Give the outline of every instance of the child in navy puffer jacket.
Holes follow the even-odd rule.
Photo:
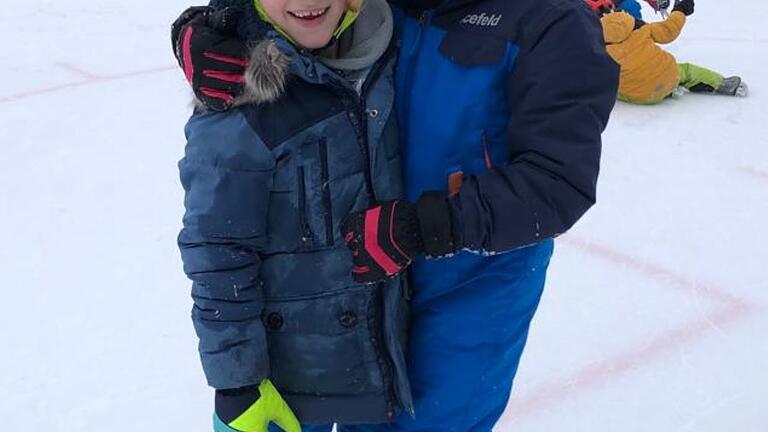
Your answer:
[[[402,410],[413,411],[403,352],[409,291],[402,276],[376,284],[359,284],[351,278],[352,260],[338,226],[350,212],[363,210],[378,200],[393,200],[402,196],[397,130],[393,112],[393,18],[385,0],[367,0],[363,9],[359,1],[333,0],[323,9],[297,9],[284,0],[221,0],[208,7],[190,9],[175,25],[176,53],[189,81],[199,86],[198,97],[233,109],[221,113],[199,106],[186,127],[187,147],[180,165],[181,179],[186,193],[184,227],[178,239],[186,273],[193,281],[193,321],[200,340],[199,351],[209,384],[216,389],[214,429],[220,431],[266,432],[270,421],[290,432],[298,432],[302,425],[384,423],[393,420]],[[248,60],[217,54],[219,41],[208,29],[229,30],[251,47]],[[205,86],[209,78],[245,84],[245,92],[237,97]],[[231,67],[245,67],[246,76],[232,74]],[[206,45],[205,51],[195,51],[193,45]]]

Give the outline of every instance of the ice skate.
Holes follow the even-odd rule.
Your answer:
[[[726,95],[731,96],[746,97],[748,93],[748,87],[744,81],[740,77],[736,76],[724,78],[721,84],[715,91],[718,94]]]

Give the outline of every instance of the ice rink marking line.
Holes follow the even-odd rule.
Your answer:
[[[57,65],[85,77],[83,80],[56,85],[44,87],[5,96],[0,96],[0,104],[12,102],[32,97],[56,92],[71,88],[75,88],[79,87],[122,79],[165,72],[175,70],[177,66],[169,66],[126,72],[110,75],[99,76],[72,65],[61,63]]]
[[[696,319],[642,343],[614,357],[584,366],[573,373],[563,377],[557,382],[551,382],[540,385],[520,400],[511,402],[505,415],[497,425],[502,430],[506,427],[519,423],[527,417],[541,411],[547,407],[617,378],[621,375],[657,360],[664,354],[684,345],[696,342],[717,328],[742,319],[749,311],[746,307],[733,305],[709,313],[702,318]]]
[[[655,361],[665,353],[686,344],[693,343],[723,326],[745,318],[760,307],[733,296],[723,289],[688,278],[673,271],[604,246],[568,235],[558,239],[559,243],[574,247],[593,256],[639,272],[654,280],[684,288],[690,294],[705,296],[721,305],[703,317],[692,319],[682,325],[662,333],[608,359],[589,364],[554,382],[542,383],[520,399],[512,399],[504,415],[496,426],[497,430],[502,430],[551,405],[615,379],[632,370]]]
[[[68,71],[72,72],[77,75],[79,75],[88,80],[98,80],[103,78],[101,75],[94,74],[79,67],[68,63],[59,62],[61,63],[56,63],[59,67]]]
[[[744,301],[730,294],[728,290],[717,287],[711,284],[690,278],[674,271],[619,251],[607,246],[577,238],[572,235],[566,235],[556,240],[561,244],[577,248],[591,255],[611,262],[616,265],[629,268],[661,282],[674,285],[691,293],[707,297],[716,302],[724,304],[745,304]]]
[[[753,177],[761,180],[768,181],[768,171],[764,171],[751,166],[742,166],[737,169],[743,173],[749,175]]]

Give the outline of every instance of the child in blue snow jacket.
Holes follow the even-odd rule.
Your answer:
[[[198,108],[186,126],[187,147],[180,168],[186,211],[179,240],[185,271],[193,281],[193,322],[200,340],[199,349],[208,383],[216,389],[214,427],[216,431],[267,432],[270,421],[288,432],[298,432],[303,424],[372,424],[392,421],[402,410],[413,412],[404,356],[408,288],[400,276],[375,284],[361,284],[351,278],[352,260],[338,226],[350,212],[361,211],[376,202],[397,199],[402,195],[400,158],[394,112],[392,14],[384,0],[329,0],[321,8],[300,6],[286,0],[220,0],[207,7],[190,9],[175,23],[173,38],[177,56],[189,82],[200,87]],[[213,79],[244,87],[239,96],[225,100],[231,111],[218,112],[205,108],[204,101],[223,96],[221,91],[205,85]],[[209,31],[213,27],[231,32],[227,36],[249,41],[249,52],[231,56],[217,54],[215,49],[228,42]],[[213,41],[213,51],[192,49],[202,41]],[[238,66],[245,72],[231,73]]]
[[[634,18],[638,20],[642,20],[641,5],[638,0],[619,0],[614,3],[618,9],[629,14]],[[658,13],[665,13],[670,4],[670,0],[645,0],[646,3]]]
[[[406,268],[412,268],[413,293],[407,355],[408,369],[416,416],[400,415],[390,424],[339,426],[340,432],[427,431],[489,432],[505,410],[531,322],[541,297],[555,237],[567,231],[594,202],[603,130],[616,99],[619,69],[606,52],[598,19],[582,2],[555,0],[404,0],[392,2],[399,52],[394,80],[406,199],[383,199],[345,218],[340,230],[352,252],[353,278],[360,283],[379,284],[400,276]],[[210,108],[226,110],[243,87],[217,78],[200,85],[192,81],[193,90]],[[210,27],[216,38],[191,43],[195,51],[238,56],[237,41]],[[330,425],[302,428],[306,432],[330,432]],[[243,68],[233,68],[233,75],[243,74]]]
[[[642,19],[641,7],[640,3],[636,0],[624,0],[622,1],[620,0],[615,2],[616,6],[621,10],[631,15],[637,19]]]

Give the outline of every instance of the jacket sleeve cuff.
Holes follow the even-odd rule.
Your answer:
[[[416,203],[416,207],[425,254],[429,257],[437,258],[453,254],[459,249],[459,245],[454,234],[455,228],[453,211],[449,203],[447,195],[443,192],[430,191],[422,194]]]
[[[194,324],[199,334],[206,336],[200,338],[199,350],[203,368],[209,385],[216,389],[234,389],[254,385],[258,386],[269,374],[269,362],[265,330],[260,318],[233,326],[232,323],[219,323],[195,319]]]

